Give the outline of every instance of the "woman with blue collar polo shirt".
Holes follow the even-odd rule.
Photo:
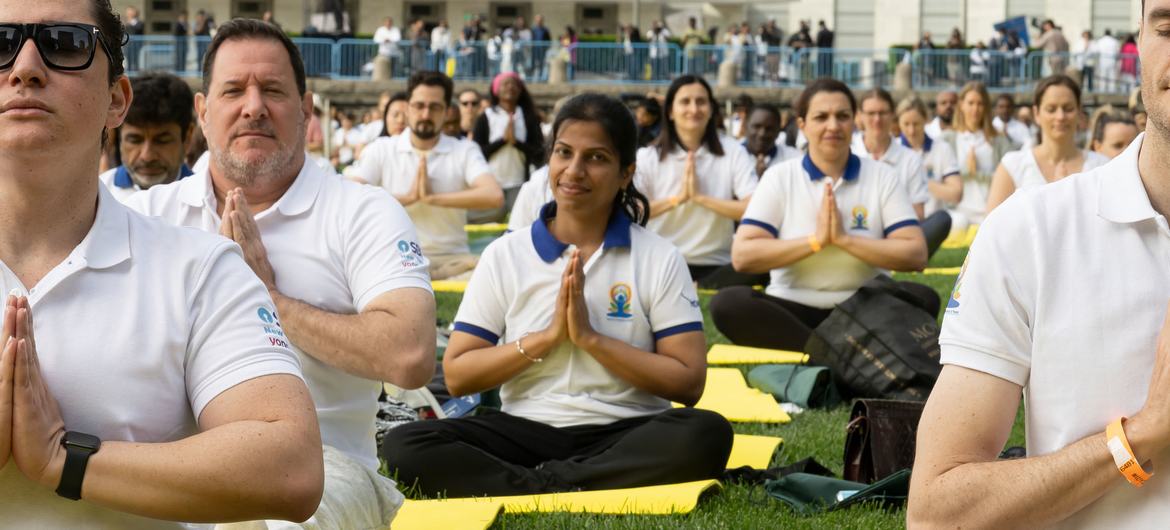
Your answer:
[[[693,407],[703,392],[706,370],[704,336],[698,298],[683,259],[675,246],[643,227],[650,204],[632,185],[637,134],[633,118],[620,101],[596,94],[582,94],[567,102],[554,122],[548,177],[555,201],[546,205],[536,223],[499,238],[486,249],[464,295],[443,363],[446,384],[453,395],[465,395],[499,387],[502,405],[500,413],[408,424],[388,432],[381,453],[403,484],[415,484],[424,495],[507,495],[632,487],[717,478],[726,466],[733,434],[727,421],[716,413],[690,408],[671,408],[671,401]]]
[[[746,287],[730,287],[719,292],[711,302],[711,313],[717,328],[735,344],[801,351],[813,329],[828,317],[834,306],[847,300],[866,281],[889,270],[911,271],[923,269],[928,261],[925,240],[906,190],[888,166],[850,153],[850,141],[857,104],[847,86],[835,79],[822,79],[810,84],[795,104],[800,127],[810,142],[807,156],[767,170],[736,233],[731,256],[737,270],[747,273],[771,272],[771,282],[763,294]],[[936,316],[940,300],[931,287],[908,282],[900,283],[920,301],[916,305]]]
[[[743,146],[731,138],[719,134],[713,92],[705,80],[699,76],[685,75],[675,79],[666,93],[662,129],[654,145],[638,150],[636,183],[650,201],[650,220],[646,226],[676,245],[684,256],[693,279],[703,288],[718,288],[730,285],[749,285],[766,283],[764,277],[739,274],[731,267],[730,249],[736,223],[740,220],[758,181],[754,159]]]

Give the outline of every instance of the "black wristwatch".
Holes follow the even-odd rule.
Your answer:
[[[101,441],[97,436],[71,431],[67,431],[62,439],[61,443],[66,451],[66,458],[59,485],[55,492],[60,496],[72,500],[80,500],[82,485],[89,458],[100,449]]]

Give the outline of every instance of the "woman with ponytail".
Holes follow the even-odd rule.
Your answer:
[[[466,290],[442,365],[450,393],[459,397],[500,387],[501,413],[407,424],[388,433],[381,453],[403,484],[416,486],[422,494],[455,496],[504,495],[633,487],[716,478],[722,473],[731,449],[732,431],[724,417],[692,407],[703,393],[706,372],[705,343],[698,299],[683,257],[672,244],[643,227],[650,214],[650,203],[634,186],[637,129],[632,116],[619,100],[596,94],[580,94],[566,103],[554,121],[547,176],[554,200],[544,206],[538,220],[493,242],[486,250]],[[689,408],[671,408],[672,401]]]

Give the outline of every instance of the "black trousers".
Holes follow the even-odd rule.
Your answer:
[[[380,452],[392,473],[397,470],[397,481],[407,487],[415,485],[427,496],[443,494],[449,496],[508,495],[635,487],[718,478],[725,469],[734,436],[728,420],[710,411],[686,408],[669,410],[656,415],[626,419],[606,425],[588,425],[559,428],[499,412],[465,418],[423,421],[397,427],[387,434]]]
[[[725,287],[741,285],[751,286],[756,285],[767,285],[771,277],[768,273],[760,274],[748,274],[735,271],[732,265],[687,265],[693,281],[698,283],[699,288],[706,289],[720,289]]]
[[[831,310],[812,307],[788,300],[771,296],[747,287],[738,286],[720,290],[709,304],[715,327],[736,345],[796,351],[802,351],[813,330],[830,315]],[[911,282],[899,282],[900,286],[912,293],[919,303],[918,307],[937,317],[940,308],[939,295],[929,286]]]
[[[928,250],[928,256],[933,256],[948,237],[952,226],[952,220],[949,214],[943,210],[939,210],[927,217],[921,224],[927,244]]]

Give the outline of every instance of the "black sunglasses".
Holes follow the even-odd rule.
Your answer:
[[[37,49],[42,60],[46,65],[57,70],[76,71],[87,69],[92,63],[99,43],[112,62],[112,53],[101,35],[100,29],[92,25],[78,23],[24,24],[0,23],[0,70],[11,68],[27,40],[35,39]]]

